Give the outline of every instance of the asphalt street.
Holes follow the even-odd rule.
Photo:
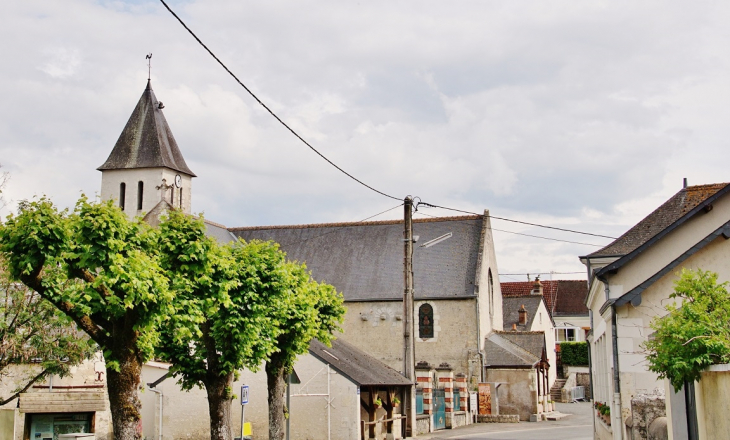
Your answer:
[[[509,423],[477,424],[451,430],[444,430],[433,433],[427,436],[419,436],[418,439],[442,440],[477,440],[481,439],[498,440],[529,440],[533,439],[546,440],[588,440],[593,439],[592,410],[591,403],[585,403],[565,404],[557,403],[557,411],[568,416],[555,421]]]

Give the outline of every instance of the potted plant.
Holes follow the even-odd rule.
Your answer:
[[[400,403],[401,402],[399,398],[396,396],[395,395],[392,399],[392,403],[394,407],[397,407]]]
[[[376,396],[373,401],[373,405],[375,406],[375,410],[376,409],[382,406],[382,401],[380,397],[378,396]]]

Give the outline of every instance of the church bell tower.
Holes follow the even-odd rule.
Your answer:
[[[164,105],[157,100],[148,79],[147,85],[143,93],[106,162],[97,169],[102,172],[101,200],[114,200],[130,219],[149,212],[160,203],[167,204],[188,214],[191,212],[191,188],[192,178],[197,176],[188,168],[162,111]]]

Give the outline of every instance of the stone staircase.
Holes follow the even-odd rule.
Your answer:
[[[562,398],[561,391],[565,384],[567,379],[556,379],[550,390],[550,394],[552,402],[562,402]]]

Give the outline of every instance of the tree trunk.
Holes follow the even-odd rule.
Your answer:
[[[138,394],[141,372],[141,364],[135,353],[131,350],[121,350],[116,354],[115,359],[119,360],[119,372],[107,366],[106,370],[107,376],[107,383],[114,435],[114,440],[136,440],[141,439],[142,435],[140,410],[141,404]]]
[[[205,385],[208,399],[210,422],[210,436],[211,440],[232,440],[233,438],[231,427],[231,388],[234,374],[232,373],[222,376],[217,375],[213,372],[207,380]]]
[[[273,355],[271,360],[266,363],[265,368],[267,378],[269,417],[269,440],[283,440],[285,433],[285,421],[288,415],[289,409],[285,407],[285,398],[286,386],[285,373],[286,369],[282,361],[278,359]]]

